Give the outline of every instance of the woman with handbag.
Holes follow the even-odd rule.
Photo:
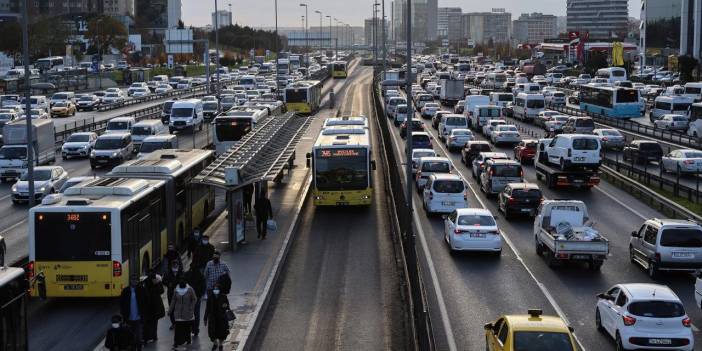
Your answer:
[[[213,343],[212,350],[223,350],[223,343],[229,333],[229,322],[235,318],[233,313],[230,308],[229,302],[226,295],[221,292],[219,283],[216,283],[213,289],[208,292],[208,296],[206,304],[206,309],[204,315],[204,323],[208,330],[208,335]]]

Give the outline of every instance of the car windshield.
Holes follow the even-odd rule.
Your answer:
[[[450,166],[448,162],[438,161],[424,161],[426,162],[422,162],[422,172],[447,173],[450,172]]]
[[[0,159],[26,159],[26,148],[22,147],[4,147],[0,148]]]
[[[495,226],[496,223],[492,216],[480,215],[463,215],[459,217],[458,216],[457,225],[474,226]]]
[[[118,138],[106,138],[102,139],[98,139],[96,142],[95,147],[96,150],[112,150],[121,148],[122,144],[122,140]]]
[[[527,100],[527,108],[544,108],[545,105],[544,100],[538,99],[534,100]]]
[[[689,158],[702,158],[702,152],[696,151],[686,151],[688,152],[684,152],[684,157]]]
[[[68,106],[68,103],[64,101],[59,101],[54,103],[54,107],[64,107]]]
[[[702,230],[695,228],[672,228],[668,229],[664,229],[661,234],[660,245],[668,247],[693,247],[697,248],[702,247]]]
[[[11,119],[12,118],[12,114],[6,113],[0,113],[0,120],[2,121],[6,121]]]
[[[440,193],[460,193],[465,190],[463,182],[459,180],[438,180],[434,182],[433,187],[434,191]]]
[[[515,127],[517,126],[505,125],[501,125],[503,126],[497,126],[496,129],[497,131],[504,132],[516,132],[519,130]]]
[[[492,165],[492,177],[521,177],[521,167],[518,165]]]
[[[461,125],[465,126],[466,124],[466,119],[463,117],[449,117],[445,119],[445,124],[454,126],[458,125],[460,126]]]
[[[593,138],[575,138],[577,139],[573,139],[572,145],[574,150],[597,150],[599,145],[598,140]]]
[[[141,147],[139,148],[139,152],[142,153],[149,153],[158,150],[165,149],[171,147],[170,143],[168,142],[144,142],[146,143],[142,143]]]
[[[203,109],[206,110],[211,111],[215,111],[218,109],[218,105],[215,101],[214,103],[204,103],[203,105]]]
[[[106,97],[111,98],[115,98],[120,96],[116,93],[108,93],[107,95],[106,93]]]
[[[565,333],[557,332],[527,331],[518,331],[514,333],[514,350],[523,351],[552,351],[556,350],[563,351],[570,351],[574,350],[569,334]]]
[[[37,181],[43,181],[50,180],[52,171],[50,170],[34,170],[34,180]],[[27,171],[21,175],[20,180],[23,181],[27,181],[28,175]]]
[[[452,132],[452,135],[457,136],[471,136],[473,135],[472,132],[471,132],[467,130],[455,130],[455,128]]]
[[[131,132],[134,135],[150,135],[151,133],[151,129],[150,127],[142,126],[133,126]]]
[[[68,99],[68,98],[67,94],[55,94],[52,96],[52,100],[64,100]]]
[[[73,134],[75,135],[71,135],[68,139],[67,142],[88,142],[89,140],[89,135],[83,134]]]
[[[576,119],[575,125],[578,127],[594,127],[594,123],[592,119],[587,118],[584,118],[580,119]]]
[[[112,121],[110,122],[109,122],[106,129],[109,130],[126,130],[129,128],[129,124],[128,122],[116,121]]]
[[[552,116],[552,121],[560,123],[564,123],[568,121],[569,119],[569,117],[565,116],[554,116],[553,118]]]
[[[412,138],[413,143],[418,144],[422,144],[429,143],[430,141],[428,136],[426,135],[413,135]]]
[[[667,301],[640,301],[631,303],[628,307],[629,314],[630,313],[637,316],[653,318],[673,318],[685,316],[685,313],[683,305],[677,302]]]
[[[79,99],[79,101],[92,101],[93,99],[93,97],[89,96],[84,96]]]
[[[436,156],[435,152],[431,151],[415,151],[413,154],[413,158],[429,157],[433,157]]]
[[[538,189],[512,189],[511,197],[526,198],[541,198],[542,196],[541,191]]]
[[[601,131],[602,135],[609,136],[622,136],[620,132],[616,130],[603,130]]]
[[[192,117],[193,113],[193,109],[191,108],[172,108],[171,111],[171,117],[176,117],[174,118],[181,117]]]

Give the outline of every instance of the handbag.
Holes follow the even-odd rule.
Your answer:
[[[269,231],[273,232],[277,230],[277,224],[275,220],[271,219],[268,219],[266,223],[268,231]]]
[[[236,317],[234,313],[231,309],[228,308],[225,312],[225,317],[227,321],[227,322],[231,322],[235,320],[236,318]]]

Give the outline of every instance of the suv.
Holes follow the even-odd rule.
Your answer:
[[[542,193],[537,184],[523,182],[525,183],[511,183],[507,184],[502,192],[498,196],[498,211],[503,211],[506,220],[512,215],[521,214],[525,214],[535,218],[539,206],[543,198]]]
[[[492,152],[492,146],[486,141],[468,141],[462,151],[462,159],[463,163],[467,166],[471,165],[473,160],[479,153],[484,152]]]
[[[576,133],[579,134],[592,134],[595,128],[594,121],[589,117],[571,117],[565,124],[562,129],[563,133],[570,134]]]
[[[663,151],[659,143],[655,141],[645,140],[634,140],[623,148],[623,161],[633,160],[637,163],[648,163],[652,161],[660,162],[663,155]]]
[[[660,271],[678,271],[693,272],[698,269],[702,268],[702,226],[695,222],[687,220],[665,219],[650,219],[645,222],[638,231],[632,231],[629,247],[631,262],[638,264],[647,270],[650,277],[655,278]]]
[[[112,133],[99,136],[93,149],[90,154],[90,163],[92,170],[99,166],[114,164],[118,164],[127,159],[131,158],[133,151],[133,145],[130,133]]]
[[[488,196],[499,193],[510,183],[519,183],[523,181],[523,171],[521,165],[516,161],[512,160],[494,159],[490,159],[485,162],[485,166],[480,176],[480,189]]]

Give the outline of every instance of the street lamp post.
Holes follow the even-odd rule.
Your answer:
[[[411,0],[406,0],[406,7],[406,47],[407,51],[406,54],[406,92],[408,112],[407,115],[407,142],[406,171],[407,180],[406,197],[409,218],[411,218],[413,205],[412,202],[413,191],[412,184],[412,166],[410,161],[412,158],[412,136],[411,129],[413,116],[414,114],[412,100],[412,45]],[[409,238],[413,239],[413,235],[408,235]]]
[[[386,34],[385,30],[386,24],[385,26],[386,21],[385,16],[385,0],[382,0],[381,17],[382,35],[382,39],[383,61],[383,71],[384,75],[387,69],[387,65],[386,38]]]
[[[300,3],[299,6],[305,7],[305,14],[304,18],[305,24],[305,55],[302,57],[305,59],[306,75],[308,78],[309,74],[309,52],[308,31],[308,23],[309,19],[308,14],[308,5],[305,3]]]
[[[378,54],[377,48],[378,44],[378,38],[377,17],[377,8],[379,5],[376,0],[373,5],[373,38],[372,42],[373,46],[374,66],[374,67],[377,66]]]
[[[215,0],[215,40],[216,62],[216,77],[217,81],[216,88],[216,93],[218,104],[219,106],[220,96],[220,56],[218,43],[219,21],[218,6],[218,2],[219,1]]]
[[[278,47],[279,43],[278,30],[278,1],[276,0],[274,2],[275,29],[275,36],[274,40],[275,40],[274,46],[275,58],[275,70],[276,92],[276,96],[280,96],[280,86],[278,78],[279,78],[278,73],[278,53],[279,49]]]
[[[28,12],[29,0],[26,0],[22,2],[22,28],[23,42],[22,44],[24,72],[25,98],[26,133],[27,138],[27,143],[26,147],[27,151],[27,169],[28,191],[28,203],[30,208],[35,205],[34,170],[34,160],[32,140],[31,95],[30,79],[29,60],[28,27]]]
[[[332,39],[332,28],[331,30],[332,24],[332,16],[328,15],[324,16],[329,19],[329,46],[331,51],[332,45],[331,47],[332,43],[331,41]]]
[[[322,28],[323,14],[321,11],[317,10],[315,10],[315,13],[318,13],[320,18],[319,33],[319,47],[320,53],[323,51],[322,46],[323,26]]]

